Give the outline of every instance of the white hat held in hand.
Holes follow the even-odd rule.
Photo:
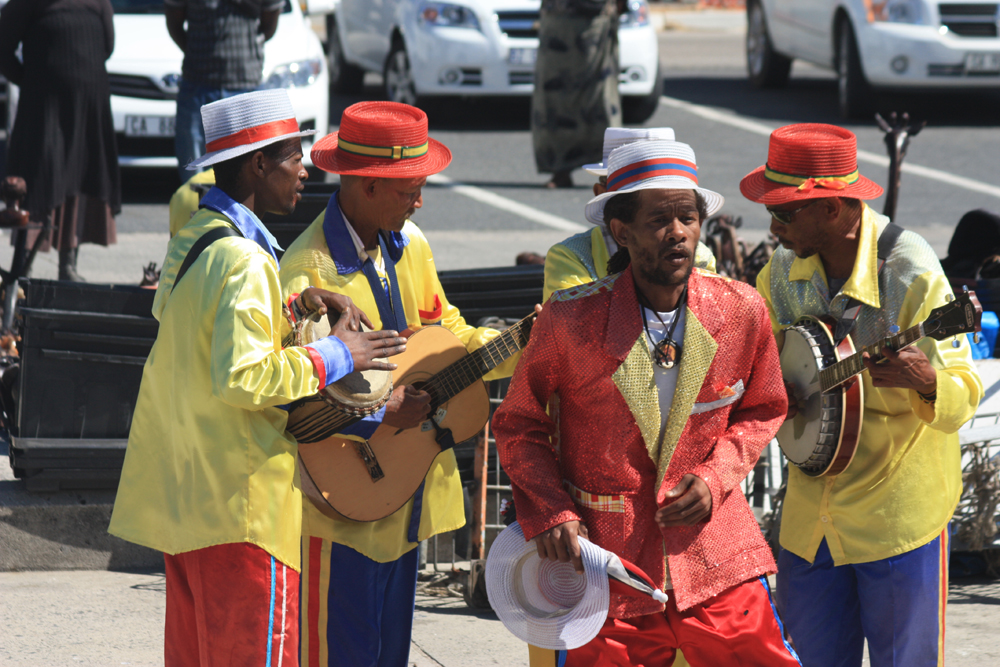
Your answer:
[[[628,128],[610,127],[605,130],[603,145],[603,162],[596,164],[586,164],[582,168],[595,176],[606,176],[609,156],[612,151],[622,146],[639,141],[675,141],[675,134],[673,128]]]
[[[272,89],[245,93],[207,104],[200,108],[205,132],[206,153],[186,166],[191,170],[219,163],[262,148],[270,144],[287,139],[315,134],[315,130],[300,131],[288,93],[283,89]]]
[[[508,630],[523,641],[542,648],[557,650],[570,650],[584,645],[597,636],[607,617],[610,598],[611,578],[615,580],[615,593],[630,591],[649,596],[662,603],[667,602],[667,595],[653,585],[649,577],[635,566],[584,538],[579,538],[584,575],[577,575],[571,563],[555,562],[539,558],[534,542],[525,540],[521,527],[515,521],[500,534],[490,549],[486,566],[486,584],[490,604]]]
[[[677,189],[696,190],[704,200],[707,208],[706,218],[721,210],[725,199],[717,193],[698,186],[698,171],[694,151],[689,145],[675,141],[641,141],[625,145],[612,151],[608,159],[607,191],[595,197],[585,207],[585,218],[595,225],[604,225],[604,210],[607,200],[623,193],[649,189]]]

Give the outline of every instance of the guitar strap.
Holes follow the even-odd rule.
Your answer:
[[[862,308],[863,304],[854,297],[850,297],[845,305],[843,313],[836,323],[834,334],[834,343],[839,345],[852,331]],[[877,273],[880,274],[891,253],[900,234],[905,230],[897,224],[890,222],[885,228],[879,237],[877,245],[877,254],[878,262]]]
[[[240,232],[233,228],[227,225],[213,229],[205,233],[196,241],[188,252],[180,268],[171,288],[171,293],[189,269],[204,250],[217,240],[227,237],[236,236],[243,236]]]

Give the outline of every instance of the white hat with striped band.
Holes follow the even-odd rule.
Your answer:
[[[611,152],[608,161],[608,172],[607,191],[595,197],[586,205],[585,214],[587,220],[596,225],[604,225],[604,208],[609,199],[620,194],[648,189],[683,189],[696,191],[704,199],[707,210],[706,217],[711,216],[723,207],[724,196],[698,186],[698,171],[694,151],[689,145],[675,141],[641,141],[625,145]]]
[[[597,636],[607,617],[611,593],[648,596],[661,603],[667,603],[667,594],[655,587],[650,578],[637,567],[584,538],[579,538],[584,574],[579,576],[569,562],[555,562],[540,558],[533,541],[527,541],[519,524],[515,521],[498,536],[489,551],[486,567],[486,584],[490,605],[508,630],[523,641],[542,648],[557,650],[570,650],[584,645]]]
[[[219,163],[244,154],[258,150],[270,144],[287,139],[315,134],[315,130],[300,131],[288,93],[283,89],[270,89],[241,94],[204,105],[201,110],[206,142],[206,153],[186,166],[191,170]]]
[[[628,128],[610,127],[605,130],[603,146],[603,159],[601,163],[583,165],[583,169],[596,176],[606,176],[609,156],[612,151],[622,146],[639,141],[675,141],[675,134],[673,128]]]

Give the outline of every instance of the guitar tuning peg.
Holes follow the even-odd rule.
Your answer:
[[[891,335],[895,335],[899,333],[900,329],[901,328],[897,325],[894,324],[889,327],[889,332]]]

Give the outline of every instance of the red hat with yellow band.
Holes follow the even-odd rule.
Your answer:
[[[743,178],[740,184],[741,193],[752,201],[766,205],[781,205],[789,202],[828,197],[844,197],[865,200],[877,198],[883,193],[882,187],[860,174],[857,161],[857,139],[853,133],[843,128],[824,124],[796,124],[780,128],[771,133],[767,163]]]
[[[389,178],[416,178],[441,172],[451,163],[452,155],[448,148],[439,142],[428,137],[428,121],[426,113],[415,107],[397,102],[383,101],[358,102],[347,108],[343,113],[339,130],[326,136],[314,144],[310,154],[314,165],[328,172],[344,175],[371,176]]]

